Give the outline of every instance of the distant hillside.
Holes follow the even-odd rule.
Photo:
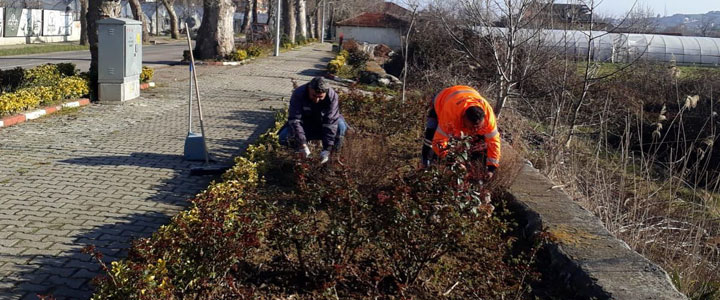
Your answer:
[[[671,16],[652,18],[658,26],[658,31],[665,32],[672,32],[681,33],[687,35],[698,35],[705,31],[707,35],[710,32],[717,33],[720,29],[720,11],[712,11],[704,14],[676,14]]]

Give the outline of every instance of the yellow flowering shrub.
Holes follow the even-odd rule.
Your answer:
[[[154,70],[151,68],[144,66],[143,65],[142,70],[140,76],[140,81],[143,82],[148,82],[153,79],[152,78],[154,74]]]
[[[7,93],[0,95],[0,115],[8,114],[17,112],[36,107],[41,103],[41,99],[36,91],[32,91],[28,89],[22,89],[12,93]]]
[[[66,77],[61,79],[58,87],[61,91],[63,99],[73,99],[81,97],[89,93],[89,86],[87,81],[81,77],[77,76],[72,76],[70,77]]]
[[[58,66],[49,64],[32,68],[24,71],[25,80],[22,84],[23,88],[12,92],[0,94],[0,115],[5,115],[35,108],[41,105],[47,105],[54,104],[67,99],[75,99],[83,96],[89,94],[89,88],[87,80],[78,76],[74,76],[64,77],[58,70]]]
[[[244,50],[240,49],[233,52],[230,56],[230,60],[235,61],[242,61],[248,58],[248,54],[246,50]]]
[[[58,84],[61,78],[61,74],[58,69],[57,65],[49,64],[34,67],[30,69],[25,70],[25,81],[24,86],[28,87],[41,86],[54,86]]]

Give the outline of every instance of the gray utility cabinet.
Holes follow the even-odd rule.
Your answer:
[[[98,65],[99,101],[106,103],[118,103],[139,97],[140,91],[139,76],[142,70],[142,23],[136,20],[119,18],[109,18],[98,21]]]

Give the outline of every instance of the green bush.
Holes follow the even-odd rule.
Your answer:
[[[71,63],[60,63],[56,64],[58,70],[62,76],[74,76],[76,75],[78,70],[77,69],[75,64]]]
[[[19,88],[25,80],[25,72],[21,67],[17,67],[12,69],[6,70],[4,71],[0,70],[0,93],[5,92],[12,92]]]
[[[347,63],[357,69],[364,69],[364,68],[366,64],[370,59],[369,55],[363,51],[354,51],[350,53]]]
[[[231,54],[229,59],[233,61],[242,61],[248,58],[248,54],[247,54],[246,50],[245,50],[240,49],[235,51]]]
[[[343,62],[336,59],[334,60],[332,60],[329,62],[327,67],[329,72],[332,74],[336,74],[344,65],[344,63]]]
[[[248,56],[252,58],[258,57],[262,55],[263,54],[263,50],[260,46],[252,45],[253,46],[249,46],[246,50]]]
[[[346,50],[342,50],[337,54],[342,57],[347,61],[350,57],[350,53]]]
[[[140,81],[143,82],[147,82],[151,81],[154,74],[154,70],[151,68],[144,66],[142,67],[142,71],[140,75]]]

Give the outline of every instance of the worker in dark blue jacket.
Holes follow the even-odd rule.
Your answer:
[[[340,113],[338,95],[322,77],[314,77],[309,83],[296,88],[291,97],[287,124],[279,131],[279,139],[281,144],[295,148],[305,159],[311,155],[307,142],[311,140],[322,140],[323,149],[320,154],[321,163],[325,163],[329,160],[331,151],[340,151],[348,126]]]

